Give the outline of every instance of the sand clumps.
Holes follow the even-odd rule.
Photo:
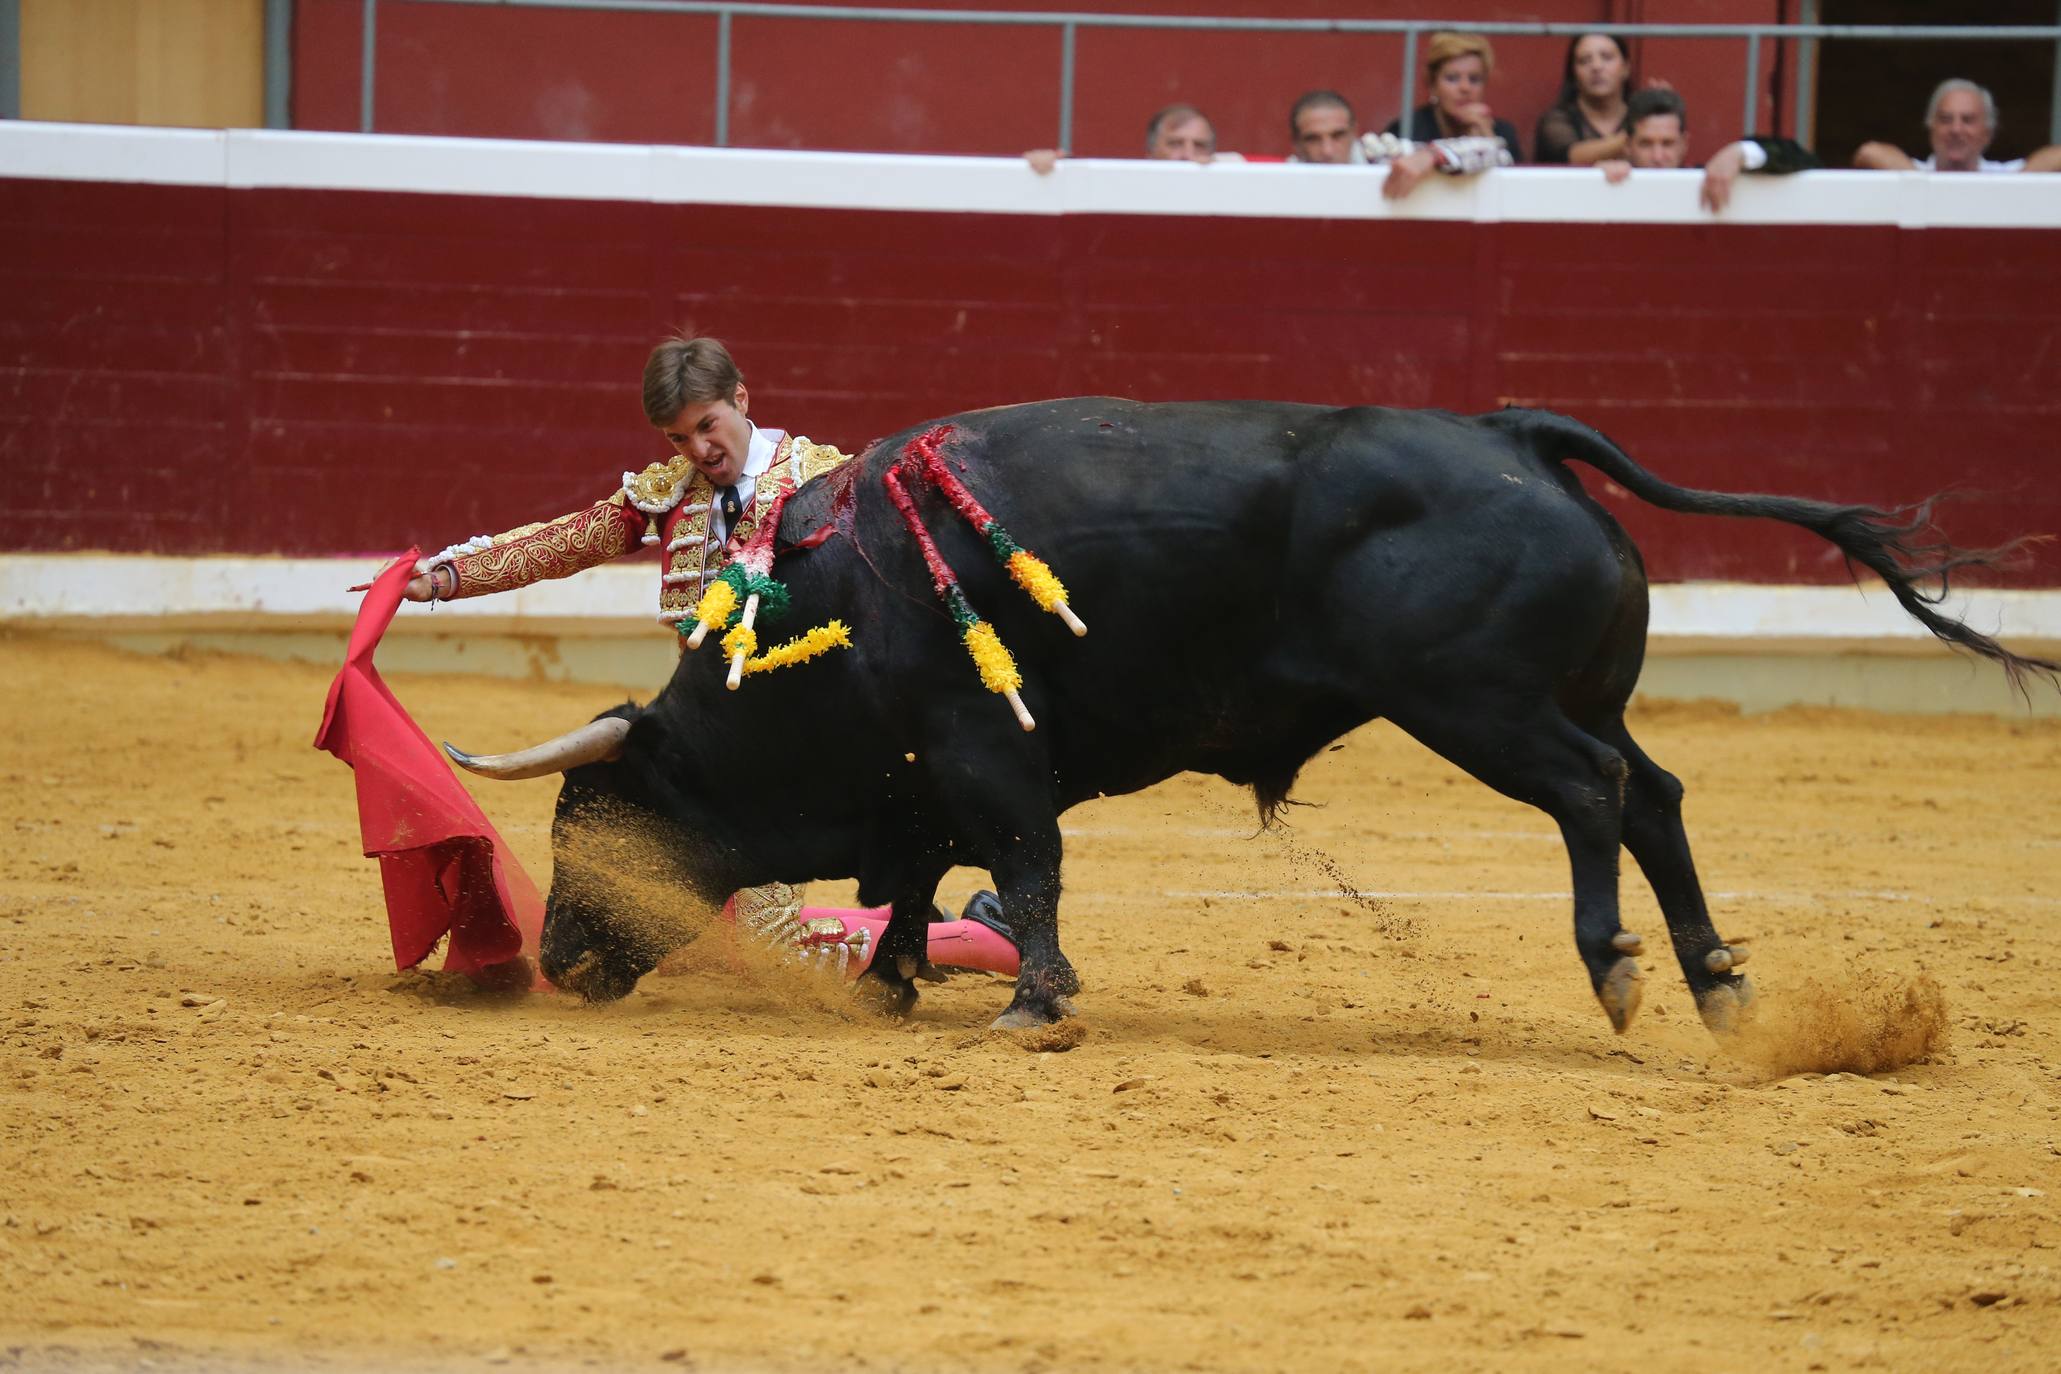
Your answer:
[[[1014,1045],[1028,1053],[1061,1053],[1075,1049],[1089,1037],[1087,1027],[1079,1019],[1069,1018],[1051,1024],[1020,1030],[1001,1030],[988,1032],[990,1036]]]

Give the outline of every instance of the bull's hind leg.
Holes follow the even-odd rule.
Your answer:
[[[1598,999],[1618,1032],[1625,1031],[1640,1005],[1642,975],[1635,958],[1637,940],[1622,929],[1619,917],[1618,886],[1627,762],[1620,752],[1576,727],[1550,701],[1527,709],[1495,694],[1453,695],[1422,714],[1390,711],[1390,719],[1413,736],[1490,787],[1548,813],[1559,825],[1569,856],[1573,880],[1575,942]]]
[[[992,1024],[999,1029],[1014,1029],[1049,1024],[1073,1012],[1069,999],[1080,991],[1079,978],[1058,945],[1061,842],[1056,821],[1042,822],[1002,851],[990,869],[1007,918],[1016,934],[1021,961],[1012,1003]]]
[[[1681,806],[1684,790],[1678,779],[1655,763],[1631,737],[1620,719],[1598,733],[1622,753],[1628,765],[1623,839],[1655,893],[1667,923],[1673,949],[1705,1023],[1713,1033],[1724,1035],[1738,1028],[1755,995],[1749,979],[1733,971],[1746,958],[1745,946],[1726,946],[1710,920],[1682,820]]]

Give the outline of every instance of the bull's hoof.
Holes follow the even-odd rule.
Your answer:
[[[593,951],[587,951],[564,967],[555,969],[548,960],[542,968],[546,978],[559,989],[577,994],[587,1003],[604,1004],[620,1000],[633,990],[641,977],[640,972],[615,966]]]
[[[1034,1004],[1022,1003],[1014,1004],[991,1023],[990,1029],[1008,1031],[1034,1029],[1051,1025],[1074,1014],[1073,1006],[1064,998]]]
[[[1070,964],[1061,960],[1023,970],[1019,975],[1010,1007],[990,1025],[996,1030],[1022,1029],[1053,1024],[1073,1014],[1073,1007],[1068,999],[1080,991],[1080,980]]]
[[[889,1019],[905,1019],[913,1010],[919,993],[913,983],[876,967],[862,974],[853,984],[853,998],[860,1006]]]
[[[1720,946],[1709,951],[1705,956],[1704,961],[1707,971],[1715,975],[1721,975],[1738,967],[1747,961],[1750,951],[1745,943],[1735,943],[1728,946]]]
[[[518,954],[509,960],[499,963],[487,965],[466,975],[471,982],[485,992],[507,996],[525,994],[536,984],[536,969],[528,957]]]
[[[1597,996],[1617,1033],[1626,1031],[1641,1004],[1643,993],[1643,973],[1636,961],[1629,957],[1622,957],[1614,962],[1597,989]]]
[[[1707,1028],[1714,1036],[1724,1039],[1738,1034],[1752,1023],[1757,995],[1749,978],[1742,975],[1732,982],[1720,984],[1698,995],[1696,999],[1700,1016]]]

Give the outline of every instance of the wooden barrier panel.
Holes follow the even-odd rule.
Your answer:
[[[214,128],[263,125],[264,0],[19,0],[21,41],[21,106],[26,119]]]

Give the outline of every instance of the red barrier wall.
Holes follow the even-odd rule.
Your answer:
[[[752,380],[755,415],[851,450],[902,425],[961,408],[1095,391],[1158,399],[1244,396],[1479,409],[1510,401],[1559,407],[1603,427],[1653,470],[1684,483],[1881,502],[1913,499],[1954,483],[1981,489],[1950,520],[1964,542],[2061,529],[2052,460],[2061,426],[2061,235],[2039,230],[1292,220],[1113,215],[1019,216],[747,208],[280,189],[245,190],[17,179],[0,187],[0,548],[324,554],[441,543],[566,510],[610,491],[620,470],[662,455],[638,408],[635,381],[650,342],[685,321],[729,340]],[[1821,543],[1781,529],[1665,516],[1606,493],[1646,548],[1656,577],[1816,582],[1845,576]],[[2020,585],[2061,585],[2061,560],[2046,549]]]
[[[704,16],[388,2],[379,7],[375,125],[377,132],[692,144],[714,140],[715,18]],[[1052,144],[1058,127],[1060,37],[1055,29],[741,18],[733,26],[731,144],[742,147],[1003,155]],[[1367,128],[1380,128],[1400,110],[1401,37],[1080,29],[1077,56],[1074,152],[1084,156],[1139,156],[1150,112],[1179,99],[1199,104],[1214,118],[1223,148],[1271,156],[1287,152],[1286,111],[1301,92],[1327,86],[1349,96]],[[1083,8],[1102,13],[1412,20],[1443,13],[1480,22],[1774,23],[1788,17],[1778,0],[1547,0],[1543,3],[1424,4],[1419,0],[1338,0],[1290,8],[1265,0],[1098,0]],[[298,0],[294,34],[294,128],[359,131],[362,0]],[[1668,79],[1688,100],[1705,151],[1741,133],[1744,41],[1653,39],[1634,46],[1640,74]],[[1537,116],[1556,99],[1567,39],[1500,35],[1490,103],[1530,141]],[[1017,10],[1066,6],[906,0],[899,8]],[[1763,90],[1775,90],[1784,45],[1767,44],[1761,62]],[[1778,114],[1773,98],[1763,101],[1763,131]]]

